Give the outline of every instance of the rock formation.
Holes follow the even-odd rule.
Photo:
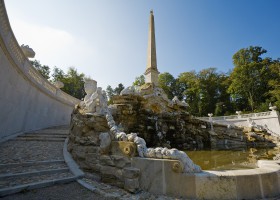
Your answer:
[[[102,89],[97,87],[96,81],[89,80],[85,82],[85,90],[87,94],[84,99],[84,101],[77,105],[72,114],[71,127],[68,148],[74,158],[83,169],[100,173],[102,181],[125,188],[132,192],[137,191],[137,176],[130,178],[125,175],[122,171],[138,171],[134,168],[130,169],[131,162],[130,158],[136,156],[146,158],[171,159],[179,161],[173,170],[182,173],[194,173],[201,172],[201,168],[193,163],[191,159],[187,156],[185,152],[172,148],[172,149],[165,147],[148,148],[144,139],[139,136],[140,134],[133,132],[126,134],[124,130],[128,130],[126,124],[116,123],[113,114],[117,109],[113,106],[107,107],[107,99],[102,92]],[[145,90],[145,98],[141,96],[141,91],[138,95],[129,96],[135,99],[139,98],[143,100],[148,99],[146,107],[153,111],[163,113],[169,110],[178,109],[178,105],[173,103],[160,93],[158,88],[155,93],[149,96]],[[161,104],[160,109],[153,110],[157,104]],[[159,102],[150,101],[155,97],[159,98]],[[128,183],[135,183],[133,189]],[[165,134],[164,128],[161,135]],[[164,107],[169,104],[169,108]],[[136,120],[134,126],[138,123]],[[147,114],[145,117],[149,117]],[[126,95],[125,97],[130,97]],[[131,112],[126,113],[130,114]]]

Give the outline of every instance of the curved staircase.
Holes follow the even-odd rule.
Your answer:
[[[64,142],[68,135],[69,129],[65,126],[61,126],[59,127],[45,129],[24,134],[0,144],[0,197],[11,194],[27,190],[50,186],[55,184],[59,184],[77,180],[80,176],[72,174],[64,159],[63,150]]]

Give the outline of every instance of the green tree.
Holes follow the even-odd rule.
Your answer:
[[[85,76],[82,72],[81,74],[77,72],[77,71],[74,67],[70,67],[67,72],[66,74],[60,69],[56,67],[54,68],[53,77],[53,81],[61,81],[64,85],[64,86],[61,90],[76,98],[81,99],[85,96],[84,85],[84,80]]]
[[[134,86],[141,86],[145,84],[145,79],[144,75],[142,75],[140,76],[135,78],[135,81],[133,83]]]
[[[109,99],[112,99],[110,98],[114,95],[114,91],[110,85],[108,85],[106,89],[106,92]]]
[[[185,99],[184,91],[186,90],[186,84],[182,82],[180,82],[179,78],[176,78],[173,84],[173,95],[178,97],[178,99],[182,101],[183,100]]]
[[[207,116],[208,113],[213,113],[213,112],[217,115],[221,115],[225,113],[227,109],[231,108],[230,103],[230,96],[227,92],[228,81],[228,77],[226,74],[217,72],[216,68],[208,68],[204,69],[197,73],[194,71],[181,73],[178,78],[181,85],[180,88],[183,93],[183,97],[189,105],[190,107],[189,109],[191,114],[198,116]]]
[[[274,103],[279,109],[280,107],[280,59],[277,59],[279,60],[275,60],[269,67],[271,72],[271,77],[269,81],[269,85],[271,88],[269,92],[269,93],[271,96],[271,97],[270,101]]]
[[[114,95],[120,95],[121,91],[125,88],[124,87],[122,83],[117,84],[119,85],[114,89]]]
[[[63,70],[62,70],[55,66],[53,70],[52,79],[53,82],[58,81],[64,82],[62,80],[67,77],[66,76],[66,75]]]
[[[49,66],[45,65],[43,65],[39,62],[41,61],[35,60],[34,61],[30,61],[33,66],[45,79],[49,79],[50,78],[49,74],[50,76],[50,70]]]
[[[174,88],[176,83],[174,78],[170,73],[166,72],[159,74],[158,81],[159,87],[161,87],[167,95],[169,99],[172,99],[174,96]]]
[[[234,100],[239,100],[245,99],[247,105],[249,105],[247,109],[253,111],[263,102],[264,102],[267,97],[267,92],[269,89],[268,80],[269,82],[270,74],[269,66],[271,63],[271,59],[269,58],[262,59],[260,56],[267,51],[261,47],[254,47],[250,46],[249,48],[245,48],[240,50],[233,55],[233,62],[235,66],[230,76],[231,83],[229,86],[228,91],[232,96]]]
[[[207,113],[213,113],[215,109],[216,104],[219,97],[218,87],[219,79],[219,75],[216,71],[216,68],[208,68],[202,70],[198,73],[200,93],[199,110],[199,114],[202,115],[207,115]]]
[[[235,111],[233,106],[231,102],[230,94],[227,91],[230,82],[229,81],[229,76],[228,74],[220,73],[219,76],[217,84],[217,96],[215,110],[214,115],[219,116],[224,115],[235,114]]]
[[[233,55],[233,63],[235,67],[238,66],[240,66],[248,64],[253,63],[253,62],[258,63],[262,61],[262,59],[260,56],[265,53],[267,53],[267,50],[263,49],[262,47],[256,46],[249,46],[251,47],[241,49]]]
[[[106,89],[106,93],[108,97],[108,104],[112,104],[113,103],[112,100],[112,96],[114,95],[114,91],[110,85],[108,85]]]
[[[183,93],[185,101],[189,104],[190,113],[197,116],[199,115],[198,106],[200,99],[200,93],[199,80],[197,75],[195,71],[190,71],[192,72],[187,72],[181,73],[178,77],[178,81],[182,84],[184,85],[185,89]]]

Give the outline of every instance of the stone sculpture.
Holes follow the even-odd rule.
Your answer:
[[[184,101],[180,101],[176,95],[172,100],[172,103],[176,105],[187,107],[189,105]]]
[[[196,173],[201,172],[201,168],[193,163],[193,161],[189,158],[185,152],[174,149],[169,149],[160,147],[154,148],[147,148],[146,143],[144,139],[140,137],[138,137],[136,133],[127,134],[119,130],[107,105],[106,97],[104,97],[101,88],[96,89],[96,81],[91,81],[85,82],[85,90],[87,94],[84,101],[86,105],[86,109],[94,114],[105,114],[106,118],[110,131],[115,139],[119,141],[128,141],[133,142],[137,145],[138,155],[141,157],[153,158],[166,159],[172,159],[179,160],[182,164],[182,172],[187,173]],[[100,137],[102,146],[101,149],[106,149],[109,145],[108,134],[103,133]],[[175,169],[178,170],[178,166],[174,166]]]
[[[27,58],[34,58],[35,57],[35,53],[34,50],[27,45],[22,44],[21,47],[22,50],[24,54]]]
[[[102,88],[100,87],[97,88],[97,82],[94,80],[85,80],[84,88],[85,88],[86,95],[84,99],[85,109],[87,113],[97,114],[101,115],[104,114],[105,108],[107,108],[107,99],[105,91],[102,91]]]

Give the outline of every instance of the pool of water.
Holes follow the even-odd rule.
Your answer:
[[[256,168],[257,160],[273,160],[273,157],[280,153],[279,148],[267,149],[263,149],[247,148],[249,149],[237,150],[210,150],[190,151],[186,151],[187,155],[193,160],[195,164],[199,165],[204,170],[226,170],[245,169],[249,169]]]

